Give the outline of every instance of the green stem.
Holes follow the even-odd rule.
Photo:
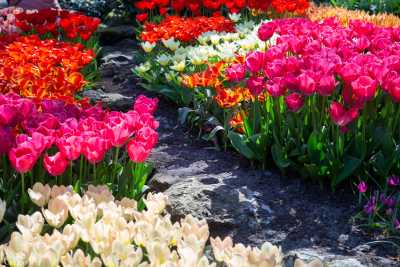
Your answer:
[[[73,185],[73,167],[72,162],[70,162],[69,175],[69,179],[70,185]]]
[[[84,165],[83,160],[83,155],[80,156],[80,160],[79,175],[79,182],[81,185],[83,170],[83,163]]]
[[[95,184],[97,184],[97,177],[96,168],[96,164],[93,164],[93,175]]]
[[[115,153],[113,161],[113,163],[114,167],[113,165],[112,181],[114,183],[115,178],[115,174],[117,167],[117,166],[119,155],[120,148],[118,147],[117,146]]]
[[[25,176],[22,172],[21,174],[21,194],[24,195],[25,195]]]

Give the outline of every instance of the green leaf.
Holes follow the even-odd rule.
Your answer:
[[[179,124],[183,125],[187,121],[188,115],[192,112],[194,112],[194,110],[187,107],[183,107],[178,109],[178,120]]]
[[[213,139],[217,133],[217,132],[226,130],[224,129],[225,128],[219,125],[215,127],[214,128],[206,137],[205,135],[204,139],[207,141],[209,141]]]
[[[308,154],[312,163],[318,164],[324,160],[325,158],[325,154],[323,150],[324,146],[322,142],[319,139],[319,135],[317,134],[319,133],[313,132],[309,137],[307,144],[307,148]]]
[[[290,166],[291,163],[290,162],[285,155],[286,154],[284,150],[278,144],[274,144],[271,149],[273,159],[278,167],[282,169],[284,169]]]
[[[235,149],[247,158],[250,159],[254,159],[254,153],[249,147],[247,144],[246,139],[244,136],[233,131],[229,131],[228,134],[229,139],[230,139],[232,144]]]
[[[333,188],[334,187],[344,181],[344,180],[352,175],[354,175],[355,172],[361,164],[362,162],[363,161],[359,159],[351,156],[345,156],[344,161],[344,165],[337,177],[333,177],[332,184]]]

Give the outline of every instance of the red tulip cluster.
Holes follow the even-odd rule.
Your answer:
[[[180,13],[185,10],[190,11],[192,15],[197,16],[201,15],[203,10],[207,10],[211,12],[215,15],[220,15],[223,8],[227,8],[230,13],[237,13],[246,8],[248,8],[260,11],[267,11],[272,8],[278,13],[293,12],[303,14],[309,5],[308,0],[265,0],[263,1],[257,0],[186,0],[143,0],[134,2],[134,6],[142,12],[137,16],[137,20],[142,22],[148,19],[148,12],[157,9],[159,14],[163,16],[170,10]]]
[[[249,72],[250,77],[247,81],[247,85],[253,95],[257,95],[265,90],[273,97],[286,96],[287,107],[294,112],[300,110],[303,105],[305,98],[317,94],[324,97],[331,96],[330,115],[335,124],[346,130],[346,126],[357,118],[360,110],[364,108],[365,104],[375,99],[382,92],[391,96],[392,100],[396,103],[400,103],[400,28],[382,28],[360,21],[352,21],[347,29],[333,19],[326,20],[320,24],[304,19],[288,19],[273,21],[262,25],[259,30],[259,38],[266,41],[275,33],[279,35],[277,43],[264,52],[254,52],[249,54],[243,67],[236,65],[231,66],[227,71],[227,78],[234,82],[241,78],[245,77],[245,72]]]
[[[82,156],[91,164],[96,164],[103,161],[106,155],[111,149],[126,147],[128,155],[133,162],[140,163],[144,162],[159,138],[157,132],[158,122],[154,119],[153,114],[157,107],[158,100],[140,96],[136,101],[132,110],[126,113],[116,112],[110,112],[102,109],[100,105],[92,106],[80,106],[73,104],[68,104],[59,100],[48,100],[36,101],[18,96],[14,94],[0,95],[0,154],[7,154],[13,168],[20,173],[30,172],[42,157],[44,167],[51,176],[59,176],[64,173],[68,165]]]
[[[97,18],[89,17],[80,13],[63,10],[49,9],[42,9],[38,11],[26,11],[15,15],[16,17],[16,26],[24,32],[37,33],[41,35],[49,33],[53,36],[59,36],[63,31],[68,38],[73,39],[79,37],[85,40],[89,39],[97,29],[101,21]]]
[[[63,98],[73,98],[75,93],[83,88],[86,83],[84,76],[79,72],[94,59],[94,54],[92,50],[85,49],[82,44],[74,44],[62,42],[53,39],[41,40],[36,34],[31,36],[19,37],[0,52],[0,93],[4,93],[13,92],[25,97],[46,98],[58,99]]]
[[[153,43],[163,39],[168,39],[172,38],[184,42],[189,42],[194,40],[203,33],[208,31],[229,32],[234,32],[235,30],[234,23],[222,16],[212,17],[202,17],[204,16],[185,18],[187,17],[167,16],[160,24],[146,23],[140,37],[142,41],[147,41]]]

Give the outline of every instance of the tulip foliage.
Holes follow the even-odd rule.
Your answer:
[[[150,99],[143,96],[138,97],[132,109],[126,113],[106,111],[100,105],[92,106],[84,103],[80,105],[67,103],[61,100],[34,100],[20,97],[14,94],[0,95],[0,153],[2,160],[0,171],[1,194],[7,193],[7,204],[19,199],[19,203],[24,211],[27,207],[27,201],[26,190],[37,181],[57,185],[73,184],[77,191],[83,185],[88,183],[97,184],[106,184],[120,196],[128,196],[136,199],[140,199],[147,177],[151,168],[145,162],[158,139],[157,129],[158,123],[152,115],[157,105],[157,99]]]

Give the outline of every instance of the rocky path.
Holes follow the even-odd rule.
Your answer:
[[[351,217],[356,210],[353,197],[350,192],[340,191],[335,194],[299,179],[283,177],[277,171],[261,171],[250,168],[240,156],[233,152],[221,152],[216,150],[212,144],[199,140],[191,135],[185,127],[177,126],[177,107],[161,99],[157,116],[160,123],[160,141],[151,158],[156,168],[155,173],[150,182],[152,190],[164,192],[169,196],[171,205],[170,212],[177,219],[189,213],[208,220],[212,235],[233,236],[235,240],[248,245],[260,245],[266,240],[281,246],[288,255],[286,262],[288,267],[296,254],[302,258],[319,257],[337,267],[354,266],[400,266],[393,259],[398,252],[393,246],[381,242],[371,243],[374,239],[361,231],[352,221]],[[137,81],[130,70],[137,62],[138,51],[134,41],[127,38],[133,35],[133,30],[124,26],[106,31],[103,35],[104,48],[101,63],[102,81],[96,86],[98,90],[85,91],[86,96],[108,102],[111,108],[122,110],[129,108],[135,96],[140,94],[153,95],[141,89],[136,85]]]

